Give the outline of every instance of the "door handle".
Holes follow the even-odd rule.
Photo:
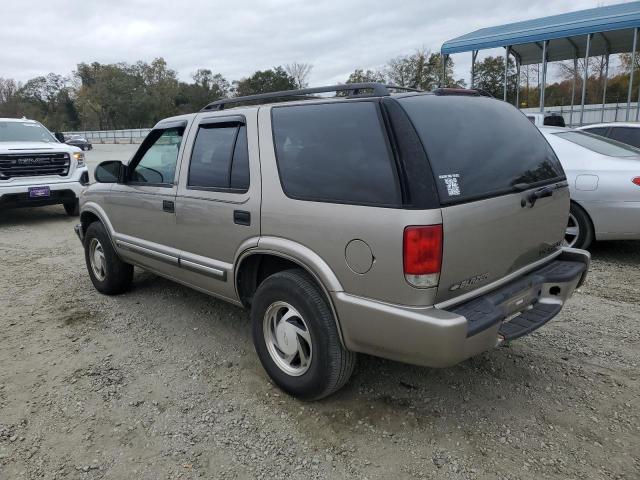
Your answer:
[[[164,212],[173,213],[175,212],[175,205],[173,201],[163,200],[163,210]]]
[[[234,223],[240,225],[250,226],[251,222],[251,216],[250,212],[241,210],[234,210],[233,215]]]

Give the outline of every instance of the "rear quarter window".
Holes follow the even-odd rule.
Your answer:
[[[393,158],[388,143],[377,102],[365,101],[277,107],[272,108],[273,137],[281,183],[286,195],[295,199],[326,202],[396,207],[401,204],[401,192]]]
[[[515,191],[518,184],[541,185],[564,179],[564,172],[554,152],[537,128],[515,108],[505,102],[483,97],[422,95],[399,98],[400,103],[410,117],[426,150],[435,178],[441,203],[450,204],[495,196]]]
[[[595,135],[581,131],[574,130],[570,131],[555,133],[555,135],[566,140],[597,153],[608,156],[623,157],[633,157],[640,155],[640,150],[621,142],[605,137]]]
[[[640,147],[640,128],[628,127],[612,127],[610,132],[608,136],[613,139],[626,144],[636,147]]]

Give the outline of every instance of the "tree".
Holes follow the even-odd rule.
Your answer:
[[[474,87],[484,91],[497,98],[503,98],[504,82],[504,56],[498,56],[496,57],[490,56],[484,59],[475,66],[475,83]],[[515,97],[516,79],[515,64],[510,57],[507,64],[507,99]]]
[[[385,77],[383,72],[368,69],[365,71],[361,69],[357,69],[351,73],[345,83],[355,83],[378,82],[385,82]]]
[[[220,73],[214,74],[208,69],[198,69],[192,76],[194,83],[179,82],[179,90],[175,100],[176,105],[181,113],[187,113],[199,110],[210,102],[229,96],[230,84]]]
[[[283,67],[278,66],[271,69],[262,71],[257,71],[249,77],[233,82],[235,96],[244,96],[256,94],[296,89],[297,85],[295,79],[287,73]]]
[[[312,65],[307,63],[292,62],[293,63],[285,65],[285,70],[289,76],[293,78],[296,84],[296,87],[300,89],[308,87],[308,80],[310,73],[312,69]]]
[[[386,66],[386,77],[390,83],[400,86],[430,91],[436,88],[440,85],[440,78],[442,74],[442,56],[438,53],[432,53],[424,49],[418,49],[413,54],[405,56],[400,56],[390,60]],[[453,60],[449,59],[447,65],[444,86],[459,87],[465,85],[463,80],[453,80]]]

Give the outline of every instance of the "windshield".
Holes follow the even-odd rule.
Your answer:
[[[581,146],[597,153],[608,156],[629,157],[640,155],[640,150],[626,144],[604,137],[593,134],[580,131],[568,131],[553,134],[559,137]]]
[[[0,142],[57,142],[57,141],[50,132],[39,123],[31,122],[8,122],[0,122]]]

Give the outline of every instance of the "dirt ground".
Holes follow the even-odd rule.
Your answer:
[[[244,311],[137,269],[132,292],[118,297],[104,297],[94,290],[86,272],[82,249],[72,230],[77,220],[66,216],[61,206],[0,212],[0,479],[253,479],[340,479],[640,479],[640,242],[613,242],[594,245],[591,276],[558,318],[532,335],[446,370],[426,369],[361,355],[351,382],[336,395],[317,403],[303,403],[282,394],[271,384],[253,352],[248,317]],[[123,149],[92,151],[91,161],[125,155]]]

